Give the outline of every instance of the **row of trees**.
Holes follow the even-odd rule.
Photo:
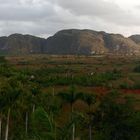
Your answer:
[[[79,85],[82,86],[103,86],[107,85],[109,81],[114,80],[116,80],[122,77],[122,76],[121,72],[107,71],[109,72],[99,73],[93,73],[87,74],[75,75],[77,74],[73,75],[72,73],[64,74],[54,73],[56,74],[46,74],[44,70],[44,72],[39,70],[38,72],[38,70],[34,73],[36,73],[36,82],[40,83],[45,87],[47,87],[53,85],[63,85],[67,86],[73,84]]]
[[[130,99],[121,99],[117,92],[112,92],[109,94],[102,96],[94,94],[84,93],[78,93],[72,85],[69,90],[65,92],[60,92],[56,94],[52,93],[42,93],[40,89],[33,85],[29,87],[24,87],[24,86],[14,82],[10,83],[6,81],[6,84],[4,81],[0,89],[0,128],[1,140],[65,140],[76,140],[76,138],[83,140],[87,139],[92,140],[92,139],[101,140],[119,140],[132,139],[137,140],[140,138],[139,131],[140,116],[140,112],[133,109],[130,103]],[[78,110],[76,103],[79,103],[82,108]]]

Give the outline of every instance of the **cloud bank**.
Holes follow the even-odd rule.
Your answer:
[[[32,34],[34,35],[46,37],[53,34],[59,30],[63,29],[74,28],[83,29],[87,28],[95,30],[104,30],[110,32],[121,33],[125,35],[129,35],[135,33],[140,33],[140,22],[139,18],[140,8],[140,2],[133,0],[122,1],[120,0],[69,0],[71,1],[63,0],[0,0],[0,35],[8,35],[14,33]]]

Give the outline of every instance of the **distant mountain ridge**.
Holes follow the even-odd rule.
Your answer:
[[[87,55],[100,54],[111,54],[140,55],[140,35],[133,35],[127,38],[122,35],[118,34],[113,34],[107,33],[103,31],[97,32],[99,31],[90,30],[86,29],[82,30],[74,29],[69,29],[67,30],[62,30],[57,32],[57,33],[50,37],[46,39],[30,35],[14,34],[11,35],[7,37],[6,36],[2,37],[0,37],[0,53],[3,54],[40,54],[44,53],[51,54],[83,54]]]
[[[140,35],[131,35],[133,36],[128,37],[136,43],[140,45]]]
[[[43,47],[46,41],[46,39],[41,38],[29,35],[15,34],[13,34],[7,37],[0,37],[0,51],[1,53],[12,54],[23,54],[38,53],[42,53],[43,51]]]

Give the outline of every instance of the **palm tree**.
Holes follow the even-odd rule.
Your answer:
[[[3,121],[2,116],[3,116],[2,111],[5,105],[4,103],[3,105],[3,95],[1,87],[0,88],[0,140],[2,140],[2,123],[3,123],[2,119]]]
[[[69,90],[68,92],[62,92],[58,93],[58,96],[67,103],[71,104],[70,105],[72,117],[71,115],[71,122],[73,119],[74,108],[74,104],[79,98],[79,93],[76,93],[76,90],[74,86],[72,85]],[[75,124],[73,121],[72,130],[72,140],[75,140]]]
[[[56,133],[57,129],[57,125],[56,118],[57,120],[56,116],[57,117],[62,106],[61,101],[54,93],[54,88],[52,93],[44,93],[40,94],[40,99],[38,100],[39,104],[39,106],[40,106],[45,109],[45,110],[51,119],[54,123],[55,129],[55,140],[56,140],[57,132]]]
[[[2,130],[2,119],[0,115],[0,140],[1,140]]]
[[[21,85],[21,95],[18,100],[18,107],[20,111],[20,115],[21,113],[25,114],[25,118],[21,118],[26,121],[24,121],[25,123],[25,134],[27,137],[28,131],[28,126],[29,116],[29,112],[31,112],[30,109],[30,107],[31,109],[30,104],[32,97],[29,87],[29,82],[30,82],[27,74],[27,70],[22,70],[24,71],[21,71],[15,75],[14,74],[15,81],[19,81]]]
[[[22,89],[21,93],[22,93],[18,100],[18,107],[20,111],[20,115],[22,113],[25,115],[21,116],[24,121],[24,127],[25,129],[24,128],[25,132],[24,130],[25,133],[26,138],[28,134],[29,120],[30,111],[32,113],[31,109],[32,111],[32,106],[31,101],[32,95],[28,89],[27,88],[25,89],[23,85]]]
[[[40,90],[40,86],[36,84],[32,83],[29,83],[29,89],[32,95],[32,100],[31,98],[32,102],[32,112],[34,113],[36,106],[36,101],[38,97],[38,95],[42,92]]]
[[[23,100],[25,112],[25,131],[26,137],[28,133],[29,121],[29,115],[30,115],[35,112],[36,104],[38,103],[37,100],[39,100],[39,96],[41,92],[39,86],[35,84],[29,82],[28,84],[30,85],[24,85],[29,88],[25,89],[27,90],[23,90],[24,95],[23,96],[24,99]],[[31,112],[30,114],[28,113]]]
[[[34,77],[35,79],[34,75],[29,76],[27,73],[28,72],[27,69],[23,71],[22,71],[16,75],[16,79],[20,81],[22,86],[22,96],[21,94],[19,101],[20,99],[19,106],[20,106],[22,111],[24,112],[25,116],[24,121],[25,119],[25,133],[26,137],[28,133],[29,121],[29,115],[32,115],[28,113],[30,112],[33,113],[34,113],[35,109],[36,97],[40,91],[39,90],[39,86],[33,83],[34,81]]]
[[[96,100],[96,96],[92,94],[84,93],[82,93],[80,94],[81,98],[80,96],[81,100],[82,100],[88,105],[88,109],[89,121],[89,140],[92,140],[92,126],[91,121],[92,117],[91,119],[93,113],[92,112],[91,108],[94,103],[95,105]]]
[[[7,118],[6,125],[5,136],[5,140],[8,140],[9,130],[9,123],[10,119],[11,109],[15,104],[16,101],[20,93],[20,89],[17,82],[14,81],[10,79],[10,80],[3,81],[3,83],[1,87],[1,100],[0,104],[1,102],[1,107],[3,107],[6,111],[7,109]]]
[[[33,114],[32,113],[34,124],[36,124],[36,127],[40,126],[41,127],[39,128],[43,130],[41,131],[45,131],[42,129],[47,129],[46,130],[46,132],[41,132],[40,134],[40,132],[38,133],[39,130],[35,131],[39,134],[37,135],[42,135],[44,133],[44,134],[47,138],[48,140],[50,139],[54,140],[58,139],[60,137],[58,135],[58,138],[57,138],[58,132],[57,134],[58,130],[57,127],[56,118],[59,112],[61,107],[61,103],[60,101],[54,93],[51,94],[47,93],[42,93],[41,95],[40,93],[40,98],[38,98],[39,106],[38,104],[39,108],[38,106]],[[42,121],[42,125],[41,123]]]
[[[0,98],[0,111],[1,109],[0,123],[1,127],[0,125],[0,136],[1,134],[0,138],[3,139],[1,138],[2,134],[2,110],[6,108],[7,108],[7,103],[8,105],[7,101],[8,101],[7,95],[9,91],[8,87],[10,86],[8,85],[4,80],[2,84],[1,82],[0,95],[1,95]],[[7,124],[9,124],[9,117],[10,109],[8,109],[7,122],[6,126],[5,137],[9,137],[8,136],[8,130],[9,128]],[[6,139],[8,138],[4,138]]]

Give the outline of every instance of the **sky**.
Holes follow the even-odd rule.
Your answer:
[[[129,36],[133,34],[140,34],[140,0],[0,0],[0,36],[7,36],[14,33],[30,34],[38,36],[47,38],[47,37],[52,35],[58,31],[64,29],[69,29],[73,28],[80,29],[90,29],[100,31],[105,31],[111,33],[117,33],[122,34],[125,36]]]

